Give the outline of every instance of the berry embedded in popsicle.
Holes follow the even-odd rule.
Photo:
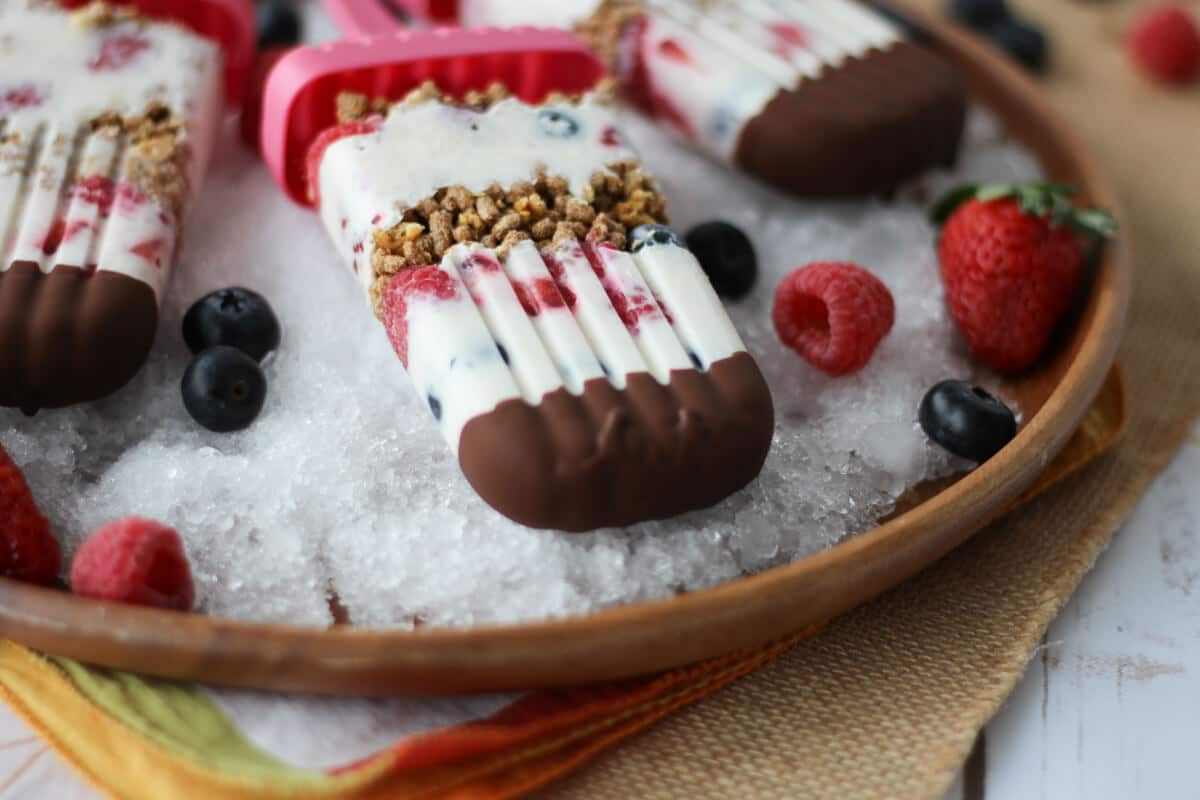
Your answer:
[[[69,13],[50,3],[0,3],[0,243],[0,404],[33,410],[94,400],[120,388],[138,371],[150,348],[157,326],[158,308],[170,276],[184,216],[205,168],[222,112],[222,55],[220,46],[177,24],[140,18],[132,10],[96,2]]]
[[[528,104],[497,87],[455,101],[429,83],[394,105],[347,93],[340,98],[338,136],[316,136],[309,161],[310,197],[319,198],[320,215],[338,250],[350,263],[421,398],[459,459],[467,478],[488,503],[513,519],[533,527],[585,530],[661,518],[714,504],[751,481],[762,466],[774,429],[769,390],[702,269],[676,235],[631,240],[638,226],[666,224],[665,200],[617,128],[604,91]]]

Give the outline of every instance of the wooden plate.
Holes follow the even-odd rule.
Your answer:
[[[96,664],[165,677],[263,689],[361,695],[479,692],[552,687],[608,680],[670,668],[767,641],[840,615],[909,577],[953,549],[1014,503],[1067,443],[1105,381],[1115,355],[1131,293],[1131,264],[1123,241],[1106,249],[1087,303],[1071,333],[1041,370],[1006,387],[1026,411],[1028,422],[1012,444],[983,467],[870,532],[810,558],[715,588],[660,601],[621,607],[577,619],[504,627],[410,633],[250,624],[100,603],[0,579],[0,635],[42,650]],[[1004,59],[968,35],[933,19],[925,20],[936,47],[963,69],[976,99],[991,107],[1007,124],[1009,132],[1036,152],[1048,176],[1084,188],[1089,201],[1119,211],[1116,196],[1077,138],[1057,116],[1037,86]]]

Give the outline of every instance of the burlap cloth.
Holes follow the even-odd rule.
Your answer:
[[[980,731],[1018,681],[1042,635],[1143,492],[1189,434],[1200,409],[1200,87],[1174,93],[1151,88],[1132,72],[1120,47],[1120,30],[1138,3],[1056,3],[1017,3],[1052,34],[1056,61],[1047,89],[1091,146],[1118,187],[1127,211],[1123,235],[1131,239],[1137,268],[1136,298],[1120,358],[1130,396],[1130,427],[1117,449],[1044,497],[992,528],[911,582],[836,622],[828,631],[699,704],[675,714],[551,790],[549,796],[600,798],[939,798],[945,792]],[[942,2],[921,0],[915,4],[934,9]]]

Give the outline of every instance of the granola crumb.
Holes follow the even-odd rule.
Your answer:
[[[138,14],[136,9],[132,5],[111,3],[106,0],[94,0],[87,5],[72,11],[69,18],[70,24],[77,29],[86,29],[106,27],[122,21],[136,18]]]
[[[366,94],[350,92],[339,93],[336,102],[337,122],[341,124],[363,121],[374,115],[385,115],[393,105],[410,105],[428,102],[438,102],[483,111],[513,95],[502,83],[494,83],[482,91],[470,91],[460,100],[444,93],[431,81],[426,81],[396,103],[380,97],[370,97]],[[588,94],[595,103],[606,104],[612,102],[616,92],[615,82],[606,78],[597,84]],[[551,93],[540,104],[580,103],[585,98],[583,94],[570,95]]]
[[[621,44],[624,32],[628,24],[645,13],[643,6],[634,0],[604,0],[599,9],[589,18],[576,26],[575,31],[589,47],[611,69],[616,69],[620,59]]]
[[[365,94],[349,92],[340,92],[336,99],[336,116],[338,124],[344,124],[363,121],[372,116],[386,113],[389,104],[385,101],[370,98]]]
[[[113,138],[126,137],[133,156],[126,161],[122,178],[131,182],[148,195],[157,199],[178,219],[182,217],[183,207],[189,192],[188,165],[192,154],[186,140],[183,121],[165,104],[156,100],[150,102],[140,115],[124,116],[114,112],[105,112],[91,119],[88,127],[95,133]]]
[[[521,181],[507,188],[494,185],[478,194],[460,185],[446,187],[412,206],[397,226],[374,231],[372,264],[376,278],[371,293],[379,310],[379,298],[389,279],[401,270],[438,263],[449,249],[459,243],[477,243],[496,250],[502,259],[517,242],[531,240],[541,249],[554,248],[566,240],[601,242],[626,248],[629,230],[637,225],[667,222],[665,201],[638,162],[631,160],[609,164],[606,170],[595,173],[583,192],[592,196],[591,202],[571,194],[566,179],[541,172],[533,182]]]

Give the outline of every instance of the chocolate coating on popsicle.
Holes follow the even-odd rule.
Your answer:
[[[959,75],[930,50],[910,42],[899,42],[884,50],[873,49],[861,58],[851,58],[835,68],[826,67],[818,79],[804,82],[794,90],[782,92],[745,126],[734,157],[738,165],[767,182],[797,195],[813,197],[847,197],[889,193],[930,168],[952,166],[958,155],[965,123],[968,96]]]
[[[483,499],[507,517],[531,527],[579,532],[669,517],[716,504],[748,484],[761,471],[774,433],[773,404],[768,387],[753,358],[743,352],[714,363],[708,371],[676,370],[665,387],[647,373],[630,375],[626,389],[618,391],[606,380],[589,381],[581,397],[559,389],[534,406],[520,400],[508,401],[464,426],[458,454],[464,474]]]
[[[73,266],[59,265],[46,274],[33,262],[16,261],[9,270],[0,273],[0,406],[18,407],[29,412],[95,400],[117,391],[137,373],[151,349],[158,321],[158,304],[149,284],[123,274],[107,271],[89,272]]]

